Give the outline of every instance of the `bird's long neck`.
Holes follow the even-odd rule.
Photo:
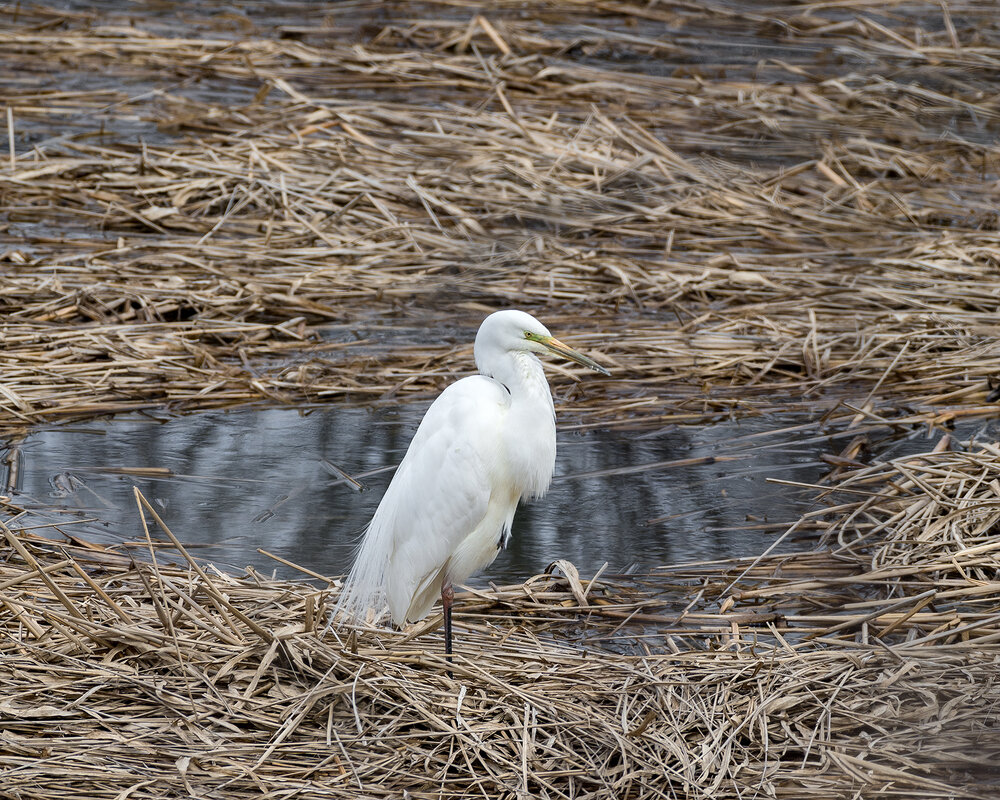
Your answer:
[[[492,377],[506,387],[511,398],[505,432],[507,461],[512,470],[511,480],[519,495],[539,496],[548,488],[554,468],[556,444],[554,407],[552,397],[540,362],[534,355],[515,350],[493,364]]]
[[[523,351],[505,352],[502,357],[489,359],[487,363],[480,365],[480,371],[504,385],[510,394],[512,407],[523,404],[536,410],[541,402],[551,410],[553,409],[551,394],[540,362],[533,354]]]

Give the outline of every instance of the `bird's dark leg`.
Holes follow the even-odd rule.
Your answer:
[[[443,610],[443,614],[446,658],[450,665],[452,661],[452,625],[451,608],[454,596],[454,591],[450,582],[446,582],[442,586],[441,594]],[[449,676],[451,676],[450,669]]]

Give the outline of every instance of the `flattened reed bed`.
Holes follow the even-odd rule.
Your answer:
[[[987,444],[934,451],[852,470],[827,487],[831,506],[802,518],[823,521],[832,549],[768,555],[758,559],[667,567],[647,580],[581,576],[565,561],[521,585],[469,590],[459,600],[457,655],[449,678],[436,617],[397,633],[369,628],[326,629],[340,586],[273,581],[252,570],[238,578],[190,559],[166,564],[163,552],[142,563],[111,549],[38,538],[31,513],[6,505],[0,578],[4,691],[0,706],[2,785],[11,796],[112,798],[192,795],[229,798],[305,793],[318,796],[593,797],[990,797],[1000,745],[997,716],[1000,619],[996,525],[1000,449]]]
[[[186,14],[184,31],[135,4],[127,16],[20,6],[0,10],[9,153],[0,154],[0,435],[63,419],[163,405],[181,411],[248,403],[378,402],[425,396],[471,367],[471,333],[486,310],[523,305],[616,373],[581,390],[564,374],[553,379],[562,418],[580,425],[649,424],[797,408],[853,416],[867,424],[932,422],[995,412],[1000,248],[996,208],[998,108],[992,75],[1000,61],[996,8],[975,2],[855,3],[833,7],[554,2],[518,3],[399,3],[393,19],[363,1],[305,27],[305,7],[244,4],[248,17]],[[996,553],[997,452],[989,444],[862,467],[848,445],[824,491],[831,505],[797,523],[823,534],[829,550],[665,568],[645,582],[577,577],[569,564],[520,586],[470,591],[462,600],[460,653],[449,679],[435,631],[322,633],[337,588],[227,575],[194,563],[140,563],[112,551],[34,539],[34,525],[57,525],[5,504],[0,579],[1,789],[14,797],[286,796],[655,797],[989,796],[996,788],[999,608]],[[422,331],[400,347],[399,326]]]
[[[1000,38],[991,6],[968,2],[854,3],[848,8],[563,3],[521,4],[403,3],[389,20],[373,4],[357,3],[305,31],[299,7],[255,7],[245,23],[190,12],[187,31],[170,30],[156,14],[78,13],[40,7],[5,11],[0,64],[17,79],[6,94],[14,151],[0,162],[0,298],[4,341],[0,429],[93,414],[93,406],[203,408],[247,402],[364,401],[429,392],[470,367],[468,341],[483,313],[501,306],[526,306],[614,369],[617,377],[578,394],[564,379],[558,388],[567,413],[608,422],[762,412],[778,397],[831,407],[844,393],[933,414],[982,407],[1000,368],[994,333],[1000,254],[995,198],[998,110],[988,73],[1000,59]],[[397,350],[366,335],[370,327],[429,319],[443,323],[417,346]],[[65,351],[61,332],[92,328],[90,345]],[[170,374],[169,384],[120,378],[131,369]],[[327,325],[353,334],[331,344]],[[252,326],[220,338],[218,326]]]

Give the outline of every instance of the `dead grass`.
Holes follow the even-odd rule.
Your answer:
[[[512,6],[404,5],[389,23],[364,2],[305,31],[296,12],[262,23],[191,15],[187,38],[162,23],[39,9],[14,11],[3,37],[3,66],[21,80],[9,94],[15,157],[0,170],[0,208],[6,221],[0,301],[5,320],[3,426],[88,415],[96,402],[113,408],[169,405],[182,411],[248,402],[363,401],[431,391],[470,368],[470,336],[487,309],[524,306],[615,369],[616,379],[581,392],[560,379],[562,406],[582,419],[650,421],[757,412],[801,400],[831,408],[846,394],[889,410],[904,403],[930,416],[981,408],[1000,365],[994,334],[1000,248],[995,202],[997,105],[987,74],[1000,55],[993,9],[976,3],[852,4],[851,9],[769,8],[542,5],[526,19]],[[41,63],[66,69],[69,91],[36,76]],[[392,340],[393,324],[425,324],[419,341]],[[169,385],[118,377],[131,369],[171,374]],[[60,334],[83,327],[88,339],[67,352]],[[762,60],[740,51],[754,46],[775,57]],[[365,332],[388,328],[375,342]]]
[[[250,797],[303,793],[325,796],[587,797],[912,796],[986,797],[998,749],[996,663],[1000,627],[995,536],[991,535],[1000,455],[991,447],[921,455],[853,472],[828,490],[849,500],[825,510],[829,535],[844,540],[831,551],[770,556],[756,561],[673,567],[644,584],[612,578],[583,579],[565,561],[523,585],[471,591],[462,598],[453,678],[443,658],[438,617],[399,633],[363,628],[331,632],[324,627],[339,587],[270,581],[254,572],[235,578],[186,557],[172,565],[151,550],[143,563],[112,550],[39,540],[31,514],[9,506],[0,572],[4,697],[0,704],[5,792],[15,797]],[[912,491],[921,479],[935,484],[931,493]],[[152,537],[173,536],[150,520]]]
[[[158,406],[182,412],[247,403],[372,403],[424,397],[471,368],[471,336],[483,314],[500,306],[523,306],[616,373],[611,381],[553,380],[562,419],[585,425],[639,425],[796,409],[854,423],[860,438],[832,457],[826,507],[792,526],[820,534],[827,550],[666,568],[644,582],[579,578],[569,564],[527,583],[463,596],[459,654],[450,679],[435,630],[323,632],[337,588],[225,575],[195,562],[87,547],[58,522],[5,504],[0,579],[0,788],[14,798],[286,797],[985,797],[996,791],[999,617],[997,538],[1000,451],[988,442],[867,466],[859,456],[865,427],[995,413],[1000,247],[996,201],[1000,33],[994,4],[969,1],[802,5],[566,3],[511,3],[341,4],[319,19],[310,5],[164,18],[153,8],[120,13],[6,7],[0,39],[10,153],[0,153],[0,432],[11,436],[36,424]],[[40,527],[67,534],[66,545],[35,538]]]

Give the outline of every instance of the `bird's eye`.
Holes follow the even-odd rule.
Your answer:
[[[524,338],[529,340],[533,338],[533,334],[529,331],[525,331],[524,334]]]

